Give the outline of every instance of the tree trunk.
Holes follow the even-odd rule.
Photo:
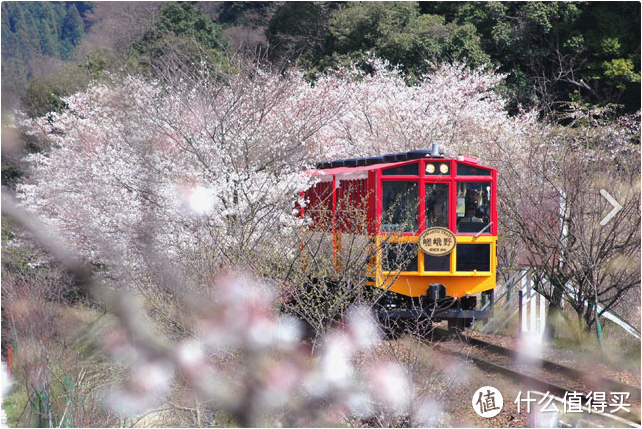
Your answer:
[[[556,280],[551,280],[551,284],[553,287],[549,302],[549,306],[546,318],[545,330],[543,335],[546,342],[554,339],[557,335],[557,325],[561,319],[561,307],[563,296],[563,289],[561,284]]]
[[[588,331],[590,331],[595,320],[595,310],[594,305],[591,301],[585,308],[584,312],[583,317],[584,320]]]

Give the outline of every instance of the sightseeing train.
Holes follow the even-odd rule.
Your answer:
[[[427,318],[438,321],[447,320],[450,328],[467,328],[474,320],[488,317],[488,311],[481,311],[477,297],[489,302],[492,311],[493,291],[496,285],[496,267],[497,223],[496,196],[497,170],[477,164],[476,158],[459,156],[455,159],[445,158],[435,143],[432,148],[365,158],[346,159],[318,163],[315,169],[306,172],[316,179],[314,185],[302,194],[307,203],[300,214],[310,219],[311,231],[325,231],[331,239],[328,246],[334,271],[342,270],[342,254],[346,254],[346,236],[353,246],[355,235],[363,238],[369,247],[366,264],[367,285],[379,294],[379,318],[404,319]]]

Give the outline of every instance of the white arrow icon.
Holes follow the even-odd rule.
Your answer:
[[[600,221],[600,225],[603,226],[607,224],[622,208],[622,206],[604,189],[600,189],[600,193],[614,208]]]

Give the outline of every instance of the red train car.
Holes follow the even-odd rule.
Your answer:
[[[317,169],[308,172],[319,181],[303,194],[308,203],[302,215],[311,217],[312,230],[330,230],[332,234],[332,250],[335,269],[341,270],[341,249],[344,235],[361,235],[373,246],[368,263],[368,286],[386,291],[380,316],[390,318],[430,317],[461,322],[486,317],[486,313],[476,310],[477,295],[483,292],[491,296],[496,284],[496,266],[497,222],[496,198],[497,170],[477,164],[474,158],[460,156],[455,159],[444,158],[434,143],[432,150],[419,150],[373,157],[330,161],[317,164]]]

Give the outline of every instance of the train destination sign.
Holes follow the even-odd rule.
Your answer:
[[[449,230],[442,227],[434,227],[427,229],[419,236],[418,243],[421,250],[428,255],[437,256],[444,256],[450,254],[455,249],[456,243],[456,236]]]

